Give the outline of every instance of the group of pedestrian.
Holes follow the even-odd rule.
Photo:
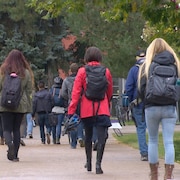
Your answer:
[[[12,161],[19,161],[18,153],[20,142],[20,125],[25,114],[28,123],[32,123],[32,120],[35,119],[35,114],[37,114],[41,140],[42,144],[46,143],[50,144],[50,136],[52,135],[53,144],[60,144],[62,123],[66,112],[66,117],[70,118],[76,113],[82,122],[75,129],[70,132],[70,144],[71,148],[75,149],[79,140],[81,147],[85,146],[85,152],[86,158],[85,167],[88,171],[92,171],[92,159],[93,141],[96,145],[97,152],[96,157],[96,174],[102,174],[103,172],[101,165],[105,147],[108,136],[108,129],[111,125],[110,116],[110,104],[113,92],[113,85],[112,76],[110,70],[102,65],[102,52],[96,47],[89,47],[86,51],[84,58],[86,65],[81,67],[74,63],[70,64],[69,76],[66,76],[63,70],[59,68],[59,76],[54,79],[54,85],[49,89],[45,88],[45,81],[39,81],[38,86],[38,90],[32,97],[32,93],[34,84],[34,79],[32,71],[27,61],[22,53],[18,50],[12,50],[2,64],[0,70],[0,98],[2,98],[2,93],[3,85],[6,74],[12,74],[20,77],[21,81],[21,89],[22,93],[20,102],[17,108],[13,109],[0,105],[1,118],[3,130],[3,134],[0,134],[1,142],[5,139],[5,143],[8,147],[7,158]],[[129,71],[126,82],[125,91],[128,96],[131,105],[133,118],[135,119],[139,149],[142,161],[149,161],[151,173],[151,180],[158,180],[158,167],[159,163],[158,156],[158,129],[161,122],[165,153],[165,172],[164,179],[173,179],[172,173],[174,166],[175,153],[173,141],[174,129],[176,124],[177,118],[176,100],[170,100],[162,95],[161,100],[157,103],[152,101],[147,94],[148,86],[152,77],[151,75],[156,66],[169,67],[176,67],[176,78],[180,77],[180,64],[177,55],[167,42],[161,38],[155,38],[146,50],[139,50],[136,55],[136,63]],[[89,83],[94,79],[98,80],[101,78],[101,83],[105,82],[102,88],[96,91],[99,96],[103,95],[103,97],[97,97],[94,101],[89,93],[97,88],[100,81]],[[48,114],[53,112],[58,116],[57,125],[50,126],[48,120]],[[27,133],[28,137],[33,139],[32,132],[32,124],[28,124]],[[146,141],[146,127],[148,134],[148,144]],[[159,71],[160,75],[165,74],[165,71]],[[93,140],[93,135],[98,136]],[[96,77],[97,74],[102,77]],[[96,130],[96,134],[92,133]]]

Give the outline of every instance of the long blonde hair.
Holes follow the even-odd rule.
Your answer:
[[[164,39],[160,38],[157,38],[153,40],[147,49],[146,54],[146,59],[143,64],[139,70],[138,84],[138,88],[140,88],[140,80],[144,75],[147,79],[148,78],[149,70],[151,64],[156,54],[160,53],[164,51],[168,51],[174,56],[175,62],[174,64],[176,65],[178,73],[178,77],[180,77],[180,63],[178,58],[176,54],[172,48]]]

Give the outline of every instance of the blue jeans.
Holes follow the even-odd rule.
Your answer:
[[[77,138],[80,139],[84,140],[84,129],[82,121],[81,121],[79,125],[77,127]]]
[[[27,113],[26,115],[27,127],[27,135],[32,135],[33,133],[33,124],[32,117],[31,113]]]
[[[43,141],[44,143],[46,139],[45,136],[45,131],[44,127],[46,127],[46,133],[49,133],[50,135],[50,126],[48,120],[48,114],[46,113],[38,113],[38,120],[40,131],[40,135],[42,143]]]
[[[71,141],[70,144],[71,142],[71,147],[76,148],[77,142],[77,128],[71,131],[70,132]]]
[[[58,140],[61,136],[61,133],[62,123],[64,119],[65,114],[63,113],[59,114],[58,115],[58,124],[56,126],[56,137]]]
[[[50,130],[52,133],[53,140],[55,143],[56,137],[56,126],[51,126],[50,129],[52,130]]]
[[[174,132],[175,126],[177,119],[177,114],[176,107],[171,105],[167,105],[169,106],[155,106],[149,107],[145,109],[145,113],[147,126],[149,137],[148,154],[149,162],[153,164],[158,162],[158,133],[160,122],[162,125],[162,132],[164,145],[165,151],[165,164],[174,164],[175,155],[173,138],[174,136]]]
[[[135,119],[137,126],[136,128],[138,141],[140,153],[142,155],[148,155],[148,146],[146,142],[146,123],[144,117],[142,108],[140,108],[134,107],[133,110],[133,115]]]

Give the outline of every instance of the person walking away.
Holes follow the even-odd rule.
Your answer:
[[[32,113],[28,113],[25,115],[27,127],[26,128],[26,132],[27,130],[26,134],[28,137],[28,138],[32,139],[33,137],[33,132],[34,122],[32,117]],[[31,96],[31,102],[32,100],[32,94]]]
[[[125,86],[125,91],[127,96],[128,95],[129,102],[135,104],[132,108],[132,115],[134,119],[136,125],[136,129],[139,147],[141,158],[142,161],[148,161],[148,146],[146,140],[146,125],[144,113],[144,106],[143,102],[139,102],[137,91],[137,83],[139,68],[140,65],[144,62],[146,53],[145,52],[144,50],[138,50],[136,54],[136,62],[134,66],[129,70]],[[134,103],[135,101],[139,103]]]
[[[112,77],[109,69],[101,65],[102,58],[102,54],[100,50],[96,47],[89,47],[86,51],[84,58],[87,63],[87,65],[79,69],[75,79],[72,92],[71,101],[68,108],[68,116],[72,116],[76,111],[77,106],[80,99],[80,116],[84,126],[85,130],[85,143],[86,163],[85,168],[87,168],[87,171],[92,171],[91,161],[92,159],[92,143],[93,127],[96,126],[97,130],[98,143],[97,147],[96,166],[96,174],[102,174],[103,172],[101,165],[102,160],[105,147],[106,141],[108,137],[108,129],[111,125],[110,116],[110,103],[112,96],[113,88],[112,81]],[[89,85],[95,90],[90,93],[90,95],[97,95],[97,97],[92,97],[93,100],[95,98],[99,100],[95,102],[88,97],[89,88],[88,87]],[[89,74],[94,75],[92,79],[87,75]],[[96,72],[91,72],[92,69]],[[94,85],[90,85],[89,83],[90,82]],[[85,80],[88,78],[88,81]],[[100,99],[97,98],[102,98]],[[88,70],[88,74],[87,73]]]
[[[148,132],[148,157],[151,173],[151,180],[158,180],[158,168],[159,164],[158,153],[158,133],[160,122],[162,126],[162,130],[165,156],[165,171],[164,180],[168,180],[173,179],[172,171],[173,173],[175,154],[173,138],[174,136],[174,131],[177,119],[178,119],[177,114],[176,103],[179,99],[179,96],[176,91],[179,87],[175,85],[177,77],[180,77],[180,65],[179,60],[176,54],[172,48],[163,38],[157,38],[152,41],[147,49],[146,60],[143,64],[139,74],[138,83],[138,88],[141,99],[144,99],[145,105],[145,116]],[[165,92],[171,92],[170,94]],[[160,93],[158,92],[160,88]],[[155,89],[155,94],[153,93]]]
[[[54,83],[51,89],[50,88],[50,92],[53,98],[54,102],[54,106],[52,110],[53,113],[57,114],[58,118],[58,122],[56,126],[52,126],[53,142],[55,144],[60,144],[61,133],[62,127],[62,122],[64,121],[65,111],[65,107],[64,109],[65,104],[64,100],[61,96],[61,91],[62,87],[63,79],[59,77],[55,77],[54,79]]]
[[[1,98],[0,111],[1,115],[5,141],[6,145],[8,146],[7,157],[9,160],[17,162],[19,159],[18,155],[20,143],[20,127],[23,117],[25,113],[32,112],[32,106],[30,96],[32,93],[34,81],[34,77],[31,69],[29,64],[20,50],[13,49],[8,55],[5,59],[1,66],[0,71],[0,100]],[[19,82],[16,88],[21,87],[16,92],[20,93],[20,97],[18,93],[18,100],[16,101],[14,106],[11,106],[14,99],[13,98],[17,98],[16,94],[12,94],[12,99],[11,100],[13,101],[8,101],[8,104],[5,103],[7,99],[6,100],[6,95],[3,94],[8,91],[8,87],[7,90],[3,89],[6,85],[5,86],[6,78],[8,81],[9,77],[14,82]],[[17,79],[12,79],[14,78],[19,78]],[[10,85],[8,86],[12,88]]]
[[[45,88],[45,82],[41,80],[40,82],[39,80],[38,87],[39,91],[38,91],[34,94],[33,101],[33,107],[32,118],[35,119],[35,114],[37,113],[38,118],[38,122],[40,130],[40,135],[42,144],[44,144],[46,143],[46,139],[47,137],[47,144],[50,144],[50,126],[48,120],[48,113],[50,113],[52,109],[53,105],[53,100],[51,95],[48,89]],[[45,135],[45,126],[46,128],[46,137]]]
[[[70,65],[69,76],[64,79],[62,86],[61,96],[67,101],[68,101],[68,105],[70,103],[71,99],[72,88],[74,83],[75,78],[79,68],[77,63],[73,63]],[[84,145],[84,141],[83,126],[81,121],[75,130],[70,131],[71,142],[71,148],[74,149],[75,149],[77,144],[77,140],[78,138],[81,147],[85,146]],[[76,114],[80,115],[79,109],[79,105],[78,103],[78,107],[76,111]]]

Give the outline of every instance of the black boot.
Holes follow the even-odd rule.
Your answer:
[[[101,168],[101,163],[104,151],[105,144],[98,144],[97,146],[97,150],[96,165],[96,174],[103,174],[103,170]]]
[[[87,168],[87,171],[91,171],[92,169],[91,161],[92,157],[92,143],[85,143],[85,147],[86,157],[87,161],[85,165],[85,168]]]

